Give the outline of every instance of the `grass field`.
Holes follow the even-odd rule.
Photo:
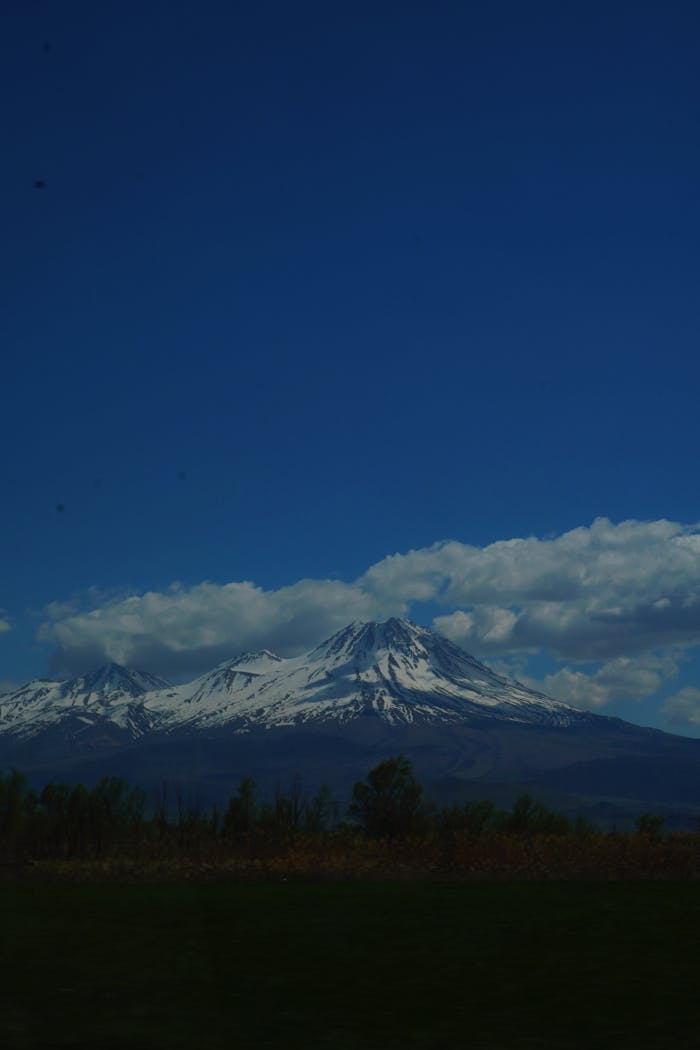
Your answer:
[[[114,1048],[118,1047],[259,1048],[440,1048],[697,1047],[700,1043],[700,884],[674,883],[328,884],[77,884],[35,883],[2,885],[2,1004],[0,1043],[4,1048],[48,1047]]]

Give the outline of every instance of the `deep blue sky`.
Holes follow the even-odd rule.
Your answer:
[[[4,352],[2,413],[2,571],[0,603],[13,630],[0,635],[0,677],[15,681],[45,672],[50,648],[33,640],[45,606],[97,588],[96,606],[122,593],[245,580],[271,590],[308,577],[353,580],[386,556],[450,539],[480,547],[513,537],[556,536],[596,519],[700,521],[698,378],[698,245],[700,241],[700,13],[693,3],[145,3],[23,2],[5,3],[0,26],[2,161],[1,344]]]

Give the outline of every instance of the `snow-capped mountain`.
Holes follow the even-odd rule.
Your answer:
[[[225,662],[186,685],[168,688],[164,697],[152,698],[155,706],[160,708],[162,714],[166,719],[171,716],[178,717],[178,712],[187,722],[191,716],[182,711],[182,705],[192,705],[194,710],[211,711],[222,705],[229,709],[231,697],[254,685],[265,675],[274,674],[286,661],[267,650],[244,652],[234,660]]]
[[[0,696],[0,768],[15,765],[38,778],[71,776],[90,781],[113,772],[152,790],[171,778],[189,785],[198,797],[223,806],[241,777],[250,776],[268,792],[297,774],[309,785],[329,784],[344,792],[379,761],[402,752],[411,758],[418,775],[452,798],[474,790],[490,798],[488,784],[520,785],[573,793],[608,804],[609,797],[654,801],[671,799],[696,806],[700,798],[700,742],[573,708],[496,673],[436,633],[402,618],[379,623],[352,623],[302,656],[284,659],[266,650],[244,653],[186,684],[171,685],[152,675],[111,664],[69,682],[38,680]]]
[[[371,713],[391,725],[437,722],[458,723],[483,718],[541,725],[568,725],[590,716],[494,673],[450,641],[405,619],[392,618],[382,623],[353,623],[302,656],[285,660],[268,652],[245,654],[191,683],[148,697],[149,708],[158,712],[160,729],[231,727],[236,732],[315,722],[345,723]]]
[[[439,723],[464,725],[490,719],[515,724],[563,727],[591,720],[592,716],[538,693],[517,682],[494,673],[447,639],[406,619],[393,618],[381,623],[352,623],[303,656],[284,659],[266,650],[245,653],[187,684],[172,686],[152,675],[111,664],[71,682],[37,681],[0,698],[0,733],[28,739],[69,717],[90,724],[108,721],[134,738],[147,734],[228,728],[234,733],[305,724],[345,724],[370,714],[392,726]]]
[[[76,732],[100,726],[110,726],[126,732],[132,738],[140,737],[152,728],[155,718],[145,707],[144,698],[155,691],[161,691],[169,685],[165,680],[146,672],[132,671],[113,662],[88,674],[68,681],[34,680],[14,691],[0,696],[0,735],[9,735],[21,740],[70,724]]]

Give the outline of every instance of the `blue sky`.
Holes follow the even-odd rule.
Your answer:
[[[0,680],[15,682],[46,673],[74,674],[100,658],[137,658],[159,673],[184,676],[251,643],[303,648],[349,620],[401,613],[440,628],[481,656],[576,702],[645,723],[697,734],[700,722],[700,494],[697,486],[700,175],[700,70],[695,53],[700,17],[693,3],[376,4],[64,3],[6,3],[0,37],[3,143],[1,280],[8,306],[0,316],[3,356]]]

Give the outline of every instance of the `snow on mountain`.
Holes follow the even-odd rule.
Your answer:
[[[235,709],[241,695],[248,695],[268,675],[274,675],[278,668],[288,662],[267,650],[244,653],[232,661],[227,661],[189,683],[169,688],[164,692],[150,698],[151,706],[158,711],[164,721],[190,723],[214,717],[218,714],[223,722],[227,721],[225,713]]]
[[[571,726],[596,717],[533,691],[518,682],[496,674],[447,639],[406,619],[393,618],[381,623],[352,623],[304,655],[286,660],[266,650],[245,653],[187,684],[172,686],[154,676],[112,664],[70,682],[36,681],[0,698],[0,732],[26,738],[72,714],[88,721],[105,718],[134,737],[148,733],[229,728],[233,733],[312,723],[346,723],[365,715],[373,715],[394,726],[434,723],[467,724],[489,719],[517,724]]]
[[[143,702],[151,692],[160,691],[168,685],[165,680],[146,672],[132,671],[113,662],[88,674],[68,681],[34,680],[14,691],[0,696],[0,734],[9,734],[18,739],[27,739],[56,726],[67,718],[85,727],[101,723],[110,723],[134,737],[141,736],[153,726],[154,718]]]
[[[370,713],[393,725],[432,722],[460,723],[486,717],[503,721],[547,725],[569,725],[591,716],[493,672],[450,641],[408,620],[393,618],[381,623],[352,623],[302,657],[284,659],[267,654],[267,662],[242,664],[241,660],[222,666],[191,685],[148,700],[161,714],[163,729],[220,727],[230,724],[237,732],[320,721],[346,722]]]
[[[167,681],[154,675],[141,671],[131,670],[112,662],[82,677],[63,683],[64,694],[69,697],[79,698],[86,704],[93,702],[103,703],[119,695],[139,697],[149,692],[167,687]]]

